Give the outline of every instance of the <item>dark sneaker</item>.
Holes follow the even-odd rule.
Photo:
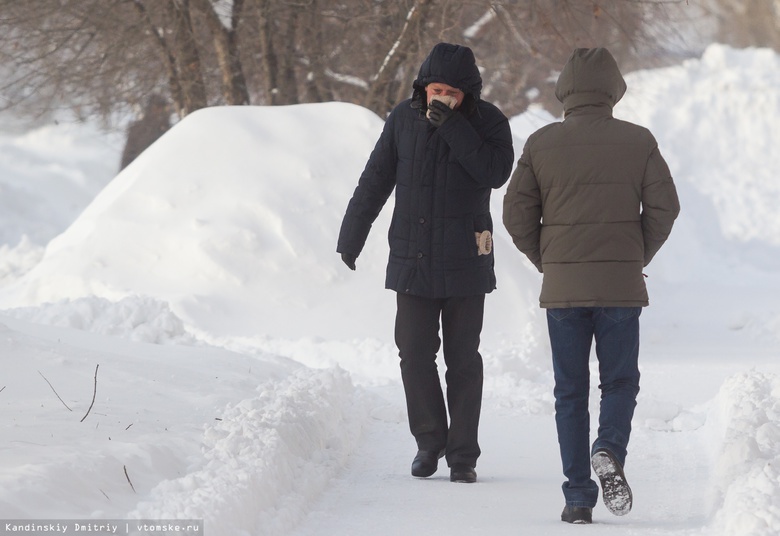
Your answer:
[[[566,505],[561,515],[561,520],[568,523],[577,524],[592,524],[592,508],[586,507],[581,507]]]
[[[444,450],[440,451],[431,451],[419,450],[412,463],[411,470],[412,476],[419,477],[428,477],[432,475],[437,471],[439,459],[444,456]]]
[[[463,464],[456,464],[451,467],[450,482],[469,483],[474,483],[477,479],[477,475],[473,467]]]
[[[600,480],[603,500],[605,505],[610,512],[617,516],[622,516],[627,514],[631,511],[633,499],[631,490],[624,475],[623,468],[611,452],[605,449],[600,449],[595,452],[591,459],[593,469]]]

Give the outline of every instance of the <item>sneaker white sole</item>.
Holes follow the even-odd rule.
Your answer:
[[[591,459],[593,469],[600,480],[603,500],[605,505],[610,512],[617,516],[622,516],[627,514],[631,511],[633,499],[631,490],[627,482],[622,469],[619,464],[610,453],[603,451],[599,451],[594,454]]]

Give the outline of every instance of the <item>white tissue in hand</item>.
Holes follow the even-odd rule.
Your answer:
[[[428,102],[429,106],[432,101],[437,100],[446,104],[449,108],[453,109],[457,102],[457,98],[453,96],[447,95],[433,95]],[[426,113],[426,117],[430,120],[430,108]]]

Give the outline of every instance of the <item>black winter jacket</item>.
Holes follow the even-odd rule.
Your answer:
[[[491,190],[505,184],[511,172],[514,156],[508,119],[492,104],[478,100],[482,82],[470,51],[465,47],[456,47],[456,55],[466,49],[472,61],[453,61],[437,46],[423,64],[414,86],[414,96],[398,105],[390,114],[347,208],[339,236],[337,251],[359,256],[372,225],[394,188],[396,201],[388,236],[390,249],[385,287],[399,292],[431,298],[477,295],[491,292],[496,286],[493,253],[479,256],[474,233],[494,229],[489,207]],[[433,81],[446,83],[464,91],[466,98],[457,112],[438,129],[426,119],[425,85]]]

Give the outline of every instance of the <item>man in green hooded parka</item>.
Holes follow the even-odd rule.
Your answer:
[[[560,73],[555,95],[564,105],[564,120],[541,128],[529,137],[504,198],[503,221],[515,244],[543,274],[540,306],[546,308],[555,379],[556,421],[564,475],[565,506],[561,519],[573,523],[590,523],[599,488],[591,476],[591,465],[600,481],[604,503],[613,514],[624,515],[632,509],[632,494],[623,471],[639,383],[639,316],[648,299],[643,271],[668,238],[680,207],[672,177],[653,136],[646,128],[613,118],[612,109],[627,91],[625,82],[612,55],[604,48],[576,49]],[[599,366],[601,396],[598,437],[589,444],[589,354],[594,338]]]

